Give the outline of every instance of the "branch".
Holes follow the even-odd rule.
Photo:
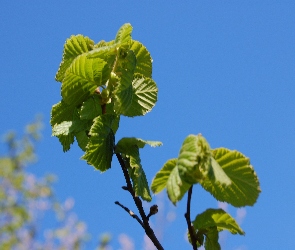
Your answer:
[[[193,185],[192,185],[189,190],[188,192],[187,209],[187,210],[184,216],[185,216],[188,228],[188,229],[190,236],[192,245],[194,250],[197,250],[197,241],[195,232],[194,228],[191,223],[190,214],[191,194],[192,196]]]
[[[139,222],[143,227],[147,236],[148,236],[158,250],[164,250],[164,249],[160,243],[155,235],[153,230],[150,226],[149,223],[149,219],[146,215],[143,208],[141,199],[137,196],[135,195],[128,171],[124,161],[121,155],[122,154],[116,153],[117,158],[119,162],[123,172],[127,186],[123,189],[128,191],[132,196],[138,210],[142,220],[141,224],[140,222]],[[123,207],[130,215],[130,211],[127,207],[127,210]]]
[[[115,204],[119,205],[121,207],[127,212],[128,212],[130,216],[137,220],[142,227],[144,228],[144,226],[142,222],[138,216],[132,211],[120,203],[121,202],[116,201]]]

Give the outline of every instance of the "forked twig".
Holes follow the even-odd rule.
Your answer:
[[[127,186],[123,188],[125,190],[129,192],[132,196],[138,210],[141,217],[141,221],[136,214],[135,216],[140,220],[137,220],[141,225],[144,229],[146,234],[150,239],[158,250],[164,250],[164,249],[160,243],[155,235],[153,230],[150,226],[149,221],[149,217],[152,215],[147,216],[145,213],[143,208],[141,199],[137,196],[135,195],[128,171],[123,158],[119,153],[116,153],[116,156],[119,162],[123,172]],[[132,217],[136,219],[136,217],[135,217],[130,214],[130,211],[134,214],[133,212],[126,207],[117,202],[116,204],[120,206],[131,215]]]
[[[114,203],[118,205],[121,207],[128,213],[129,213],[129,215],[138,221],[143,228],[144,228],[144,225],[138,216],[131,210],[126,207],[119,202],[117,201]]]

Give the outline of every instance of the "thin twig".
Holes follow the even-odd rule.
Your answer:
[[[128,212],[130,216],[137,220],[144,229],[144,226],[142,222],[138,216],[132,211],[120,203],[121,202],[116,201],[115,204],[119,205],[121,207],[127,212]]]
[[[142,220],[143,226],[144,229],[146,234],[150,239],[158,250],[164,250],[164,249],[158,240],[154,233],[153,229],[149,226],[149,221],[145,213],[143,208],[141,199],[137,196],[135,195],[128,171],[124,161],[122,157],[119,153],[116,153],[117,158],[119,162],[123,172],[127,186],[124,190],[127,190],[132,196],[140,215]]]
[[[191,199],[193,186],[191,186],[188,192],[187,206],[187,210],[184,216],[185,216],[188,228],[188,229],[190,236],[192,245],[194,250],[197,250],[197,241],[195,232],[194,228],[191,223],[190,215],[190,211]]]

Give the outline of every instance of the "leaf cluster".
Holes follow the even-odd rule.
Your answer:
[[[141,215],[142,221],[132,212],[128,208],[117,202],[123,208],[135,217],[143,227],[156,246],[162,247],[155,238],[150,228],[148,221],[150,215],[146,216],[138,199],[140,196],[143,200],[152,201],[149,186],[140,160],[139,149],[146,145],[155,146],[160,146],[161,142],[143,140],[139,138],[123,138],[116,143],[115,136],[118,129],[121,115],[129,117],[141,116],[152,110],[157,100],[158,88],[152,77],[152,59],[146,47],[138,41],[133,40],[131,36],[132,28],[131,24],[124,24],[119,30],[114,40],[108,42],[102,41],[95,44],[90,38],[79,35],[70,37],[65,43],[62,60],[55,79],[61,83],[61,101],[52,107],[51,116],[52,135],[58,137],[65,151],[69,150],[72,143],[76,140],[80,148],[85,152],[82,158],[89,164],[102,172],[108,170],[111,166],[113,155],[116,154],[122,168],[127,184],[126,190],[130,192]],[[245,234],[231,216],[221,209],[209,209],[202,213],[197,215],[193,222],[190,218],[190,201],[193,186],[199,184],[219,201],[226,202],[236,207],[251,206],[255,203],[260,192],[259,181],[248,158],[238,151],[224,148],[211,149],[210,145],[202,135],[189,135],[185,139],[181,147],[177,158],[169,159],[155,176],[151,186],[151,190],[156,194],[166,188],[169,199],[174,205],[178,202],[188,193],[188,203],[186,217],[191,241],[194,249],[203,244],[206,249],[220,249],[218,241],[218,231],[227,230],[234,234]],[[129,178],[133,181],[132,187]]]
[[[152,58],[144,45],[131,37],[132,28],[131,24],[124,24],[119,30],[114,40],[107,42],[102,40],[96,44],[90,38],[80,35],[72,36],[65,42],[62,60],[55,78],[61,83],[61,101],[52,107],[51,116],[52,135],[58,137],[64,151],[68,151],[72,143],[76,140],[80,148],[85,152],[82,158],[95,168],[103,172],[111,167],[112,158],[114,153],[121,153],[128,167],[129,173],[133,182],[136,195],[150,202],[151,197],[146,177],[140,162],[139,151],[145,145],[158,146],[162,143],[146,141],[135,138],[124,138],[115,144],[115,135],[118,128],[121,115],[129,117],[143,116],[153,108],[157,100],[158,89],[152,78]]]
[[[199,184],[219,201],[226,202],[236,207],[251,206],[255,203],[261,191],[257,176],[250,164],[250,160],[241,153],[235,150],[231,150],[224,148],[211,149],[205,138],[200,135],[189,135],[184,141],[179,153],[178,158],[174,158],[167,161],[159,172],[155,176],[151,185],[151,189],[155,194],[160,192],[166,188],[168,196],[172,203],[175,204],[180,201],[190,188],[195,184]],[[220,249],[218,241],[218,231],[227,230],[234,234],[238,233],[242,235],[245,234],[232,217],[227,213],[221,209],[208,209],[204,213],[198,214],[193,222],[193,226],[196,233],[195,236],[198,245],[203,245],[204,237],[206,238],[205,245],[205,249]]]

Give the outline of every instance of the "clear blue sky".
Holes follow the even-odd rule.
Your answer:
[[[177,156],[183,139],[189,134],[203,133],[213,148],[222,146],[240,151],[249,157],[260,179],[262,192],[255,206],[246,208],[246,215],[241,225],[247,236],[224,236],[223,249],[247,250],[258,249],[295,249],[294,237],[295,169],[295,1],[111,1],[42,1],[0,1],[0,65],[0,108],[1,134],[12,128],[19,131],[39,113],[43,114],[45,126],[42,140],[38,147],[39,163],[29,170],[40,176],[46,173],[54,173],[60,178],[55,188],[61,200],[72,196],[75,200],[75,213],[86,222],[93,237],[107,231],[112,233],[114,238],[114,250],[118,248],[118,235],[124,232],[135,241],[136,249],[142,249],[143,233],[141,227],[113,202],[117,200],[134,210],[132,199],[120,188],[124,182],[119,166],[114,157],[112,169],[102,175],[79,158],[83,154],[76,145],[65,155],[57,139],[51,136],[51,128],[49,124],[51,106],[60,100],[60,83],[55,82],[54,77],[59,65],[65,40],[73,34],[83,34],[96,41],[113,39],[119,27],[129,21],[134,27],[133,38],[145,44],[153,57],[153,77],[159,87],[159,99],[154,110],[143,118],[123,119],[116,139],[126,136],[134,136],[149,140],[160,140],[165,144],[160,148],[147,148],[141,151],[142,160],[149,182],[166,160]],[[175,208],[164,199],[163,217],[170,213],[176,213],[176,221],[162,223],[160,216],[151,220],[163,233],[162,241],[165,249],[191,249],[184,239],[186,226],[183,215],[185,211],[185,200]],[[194,187],[192,214],[200,213],[207,207],[217,207],[217,202],[199,186]],[[229,206],[228,210],[235,218],[237,209]]]

